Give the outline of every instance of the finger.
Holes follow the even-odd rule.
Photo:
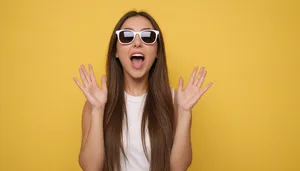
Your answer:
[[[92,82],[97,84],[97,82],[95,78],[94,72],[91,64],[88,64],[90,75],[91,79],[91,83]]]
[[[86,78],[88,82],[92,82],[90,77],[87,71],[84,66],[85,65],[81,65],[81,67]]]
[[[212,82],[208,84],[204,89],[197,93],[195,95],[190,101],[188,105],[189,106],[194,106],[201,97],[209,88],[210,86],[211,88]]]
[[[102,76],[101,80],[102,86],[103,89],[107,91],[106,77],[107,76]]]
[[[196,85],[197,87],[201,87],[205,78],[205,77],[207,73],[207,71],[205,70],[202,75],[200,79]]]
[[[180,76],[178,86],[178,91],[181,92],[183,88],[183,80]]]
[[[82,70],[82,68],[78,68],[78,69],[80,73],[81,79],[85,87],[89,84],[88,83],[84,74]]]
[[[193,71],[191,76],[190,77],[189,83],[187,84],[192,84],[194,82],[195,76],[197,72],[198,68],[198,66],[196,66]]]
[[[205,93],[212,85],[214,83],[210,82],[207,86],[200,91],[201,95]]]
[[[84,91],[84,88],[77,79],[76,77],[73,77],[73,79],[79,88],[83,91]]]
[[[196,80],[194,81],[194,85],[197,85],[201,78],[203,74],[203,72],[205,68],[203,67],[201,67],[200,71],[197,76]]]

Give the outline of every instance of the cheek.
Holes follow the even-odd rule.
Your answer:
[[[119,58],[126,58],[127,57],[129,48],[125,46],[123,46],[119,44],[117,44],[117,53]]]
[[[157,50],[157,45],[153,46],[153,47],[149,49],[149,55],[154,58],[157,56],[157,52],[158,48]]]

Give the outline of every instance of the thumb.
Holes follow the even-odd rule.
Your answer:
[[[102,87],[105,91],[106,90],[107,90],[106,78],[105,74],[104,77],[103,75],[101,79]]]
[[[178,86],[178,91],[181,92],[183,87],[183,80],[180,76]]]

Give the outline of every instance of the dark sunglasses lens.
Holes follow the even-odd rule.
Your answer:
[[[153,31],[146,31],[142,32],[141,36],[142,40],[146,43],[154,43],[154,42],[156,38],[156,33]]]
[[[119,38],[122,43],[130,43],[134,38],[134,33],[130,31],[121,31],[119,34]]]

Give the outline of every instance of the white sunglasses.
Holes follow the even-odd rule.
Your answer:
[[[156,42],[159,32],[160,31],[154,30],[142,30],[144,31],[137,32],[130,30],[125,29],[123,30],[117,30],[116,32],[118,39],[118,41],[122,44],[130,44],[134,41],[137,34],[138,34],[140,38],[144,44],[154,44]]]

